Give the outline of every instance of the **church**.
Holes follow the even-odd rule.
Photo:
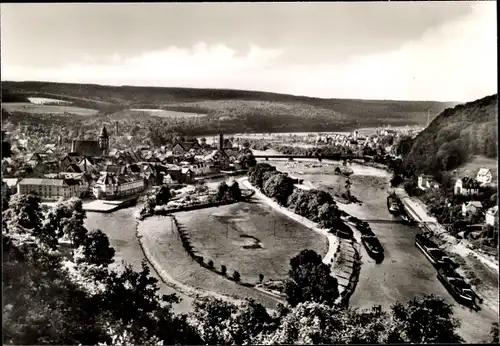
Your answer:
[[[75,139],[72,141],[71,152],[76,153],[81,156],[90,157],[105,157],[109,156],[109,139],[107,131],[105,126],[103,126],[98,140],[89,140]]]

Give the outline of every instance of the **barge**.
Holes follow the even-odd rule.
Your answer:
[[[370,257],[371,257],[376,260],[377,263],[379,263],[383,260],[384,256],[384,250],[378,239],[375,235],[367,236],[369,235],[363,235],[362,234],[361,241]]]
[[[399,215],[401,211],[400,209],[400,205],[399,200],[395,195],[389,195],[387,198],[387,207],[390,213],[394,215]]]
[[[433,265],[437,267],[442,267],[455,268],[459,265],[452,261],[450,257],[443,251],[431,240],[421,233],[418,233],[415,238],[415,245],[423,252],[426,257]]]
[[[437,276],[438,278],[449,292],[460,304],[468,306],[476,306],[476,300],[477,296],[468,283],[459,275],[453,270],[449,269],[439,268]]]

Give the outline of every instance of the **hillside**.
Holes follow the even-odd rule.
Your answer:
[[[358,100],[352,99],[326,99],[262,92],[238,90],[119,86],[108,86],[88,84],[77,84],[42,82],[2,82],[2,97],[4,101],[31,96],[53,98],[69,101],[75,106],[96,109],[102,114],[116,114],[115,119],[119,119],[122,113],[130,117],[140,115],[122,111],[130,109],[159,109],[206,114],[209,122],[217,121],[217,126],[208,126],[210,132],[221,130],[228,132],[286,132],[309,131],[349,131],[356,128],[386,125],[398,126],[405,125],[425,125],[427,121],[427,111],[434,115],[453,105],[450,103],[423,101]],[[197,133],[201,133],[207,129],[207,123],[200,123],[200,128],[190,128]]]
[[[435,174],[439,172],[452,170],[463,167],[472,167],[471,162],[496,162],[498,142],[497,130],[498,126],[497,116],[498,112],[498,95],[496,94],[475,101],[463,104],[447,109],[435,118],[428,127],[412,140],[403,154],[403,169],[409,170],[412,174],[423,173]]]

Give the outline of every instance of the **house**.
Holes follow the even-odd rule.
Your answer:
[[[458,179],[455,184],[454,189],[454,194],[457,195],[463,195],[470,196],[477,195],[479,192],[479,185],[480,185],[475,179],[468,177],[463,177],[465,178]]]
[[[99,199],[115,199],[135,194],[144,190],[145,188],[145,181],[140,175],[124,175],[104,172],[99,178],[95,184],[93,190],[94,196]]]
[[[486,224],[488,224],[494,227],[497,227],[498,225],[498,205],[487,210],[486,215]]]
[[[488,184],[492,182],[492,174],[490,169],[485,168],[481,168],[478,172],[476,178],[477,181],[482,184]]]
[[[64,172],[75,173],[82,173],[82,171],[80,167],[76,164],[70,164],[64,171]]]
[[[18,191],[18,184],[20,180],[21,179],[15,178],[4,178],[6,179],[2,179],[2,182],[6,184],[7,189],[9,190],[10,194],[16,194]]]
[[[481,202],[479,201],[469,201],[471,202],[463,203],[462,206],[462,214],[463,216],[476,215],[481,211],[483,207]]]
[[[65,170],[69,165],[74,164],[80,164],[81,161],[82,163],[83,158],[84,157],[76,153],[67,153],[60,161],[60,166],[62,170]]]
[[[425,191],[425,190],[430,189],[435,189],[439,188],[439,184],[435,181],[433,176],[429,175],[422,175],[418,176],[418,188]]]
[[[80,183],[74,179],[51,179],[25,178],[20,181],[18,185],[18,195],[26,195],[32,193],[37,194],[41,199],[56,200],[62,197],[62,198],[79,197],[81,192]]]
[[[186,142],[182,143],[178,142],[173,145],[172,150],[173,155],[184,155],[192,150],[197,151],[201,149],[201,147],[198,142]]]

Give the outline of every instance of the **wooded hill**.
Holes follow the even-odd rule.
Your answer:
[[[53,98],[70,101],[76,106],[97,109],[103,114],[121,114],[125,111],[132,108],[162,109],[167,110],[207,114],[206,123],[201,122],[198,129],[190,129],[193,133],[206,130],[215,119],[218,128],[226,132],[290,132],[313,131],[350,131],[357,128],[387,125],[397,126],[414,125],[425,125],[427,121],[427,111],[434,115],[455,104],[430,101],[401,101],[379,100],[333,99],[315,98],[274,93],[239,90],[147,87],[125,86],[108,86],[88,84],[77,84],[42,82],[2,82],[2,95],[3,101],[31,96]],[[130,117],[139,117],[145,114],[126,114]]]
[[[417,137],[402,144],[400,148],[403,155],[403,169],[412,174],[425,173],[431,174],[451,170],[465,164],[475,156],[481,156],[491,158],[497,158],[498,136],[497,138],[498,124],[497,116],[498,110],[498,95],[496,94],[474,101],[459,105],[445,110],[423,131]]]

